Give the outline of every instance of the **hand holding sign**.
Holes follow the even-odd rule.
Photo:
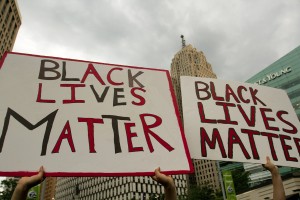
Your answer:
[[[267,163],[263,164],[263,167],[269,171],[273,174],[279,174],[278,167],[272,163],[270,158],[268,155],[266,158],[266,162]]]
[[[263,164],[263,168],[264,167],[271,172],[272,176],[273,190],[273,200],[285,200],[286,198],[283,184],[280,173],[279,172],[278,167],[274,165],[271,161],[271,160],[268,155],[266,158],[266,164]]]
[[[39,170],[38,174],[30,176],[31,177],[22,177],[19,181],[14,191],[12,198],[12,200],[25,200],[27,196],[29,189],[41,183],[45,179],[44,174],[44,169],[42,165]]]
[[[156,168],[154,173],[155,173],[153,177],[152,175],[153,180],[154,180],[163,185],[165,190],[165,200],[176,200],[177,198],[176,187],[173,178],[170,176],[165,175],[160,172],[160,168]]]

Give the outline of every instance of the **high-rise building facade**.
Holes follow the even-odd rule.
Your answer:
[[[171,76],[175,93],[177,100],[180,113],[182,119],[182,106],[180,84],[180,76],[193,76],[198,77],[217,78],[216,74],[213,71],[210,63],[208,63],[204,54],[202,51],[199,51],[190,44],[186,46],[182,35],[182,49],[176,54],[172,60],[171,67]],[[218,171],[217,162],[212,160],[202,160],[194,159],[193,162],[195,172],[193,175],[189,175],[189,184],[194,184],[201,185],[210,184],[215,191],[220,189],[220,185]]]
[[[151,177],[143,176],[129,177],[80,177],[58,178],[57,182],[55,199],[58,200],[74,199],[87,200],[134,200],[163,199],[164,190],[162,186],[154,181],[153,181]],[[184,199],[186,195],[186,183],[185,176],[181,175],[176,175],[178,176],[174,176],[175,184],[177,189],[177,193],[180,199]]]
[[[183,43],[183,48],[178,52],[177,52],[172,60],[171,67],[171,76],[174,89],[177,100],[179,106],[179,110],[182,118],[182,105],[180,85],[180,76],[193,76],[198,77],[217,78],[216,74],[213,71],[210,63],[207,62],[204,53],[201,51],[199,51],[191,45],[190,44],[186,46]]]
[[[285,90],[291,101],[293,107],[299,120],[300,120],[300,46],[299,46],[293,50],[264,69],[246,81],[249,83],[253,83],[265,86],[277,88]],[[266,181],[267,179],[271,179],[270,174],[259,164],[245,163],[244,166],[245,170],[251,172],[250,178],[251,180],[250,185],[253,186],[258,185],[262,182]],[[291,173],[295,173],[295,171],[299,171],[299,169],[288,167],[280,167],[279,170],[282,176]]]
[[[21,17],[17,2],[16,0],[1,0],[0,3],[0,58],[3,56],[4,52],[8,51],[12,51],[13,46],[20,26],[21,26]]]
[[[300,121],[300,46],[299,46],[293,50],[267,67],[252,77],[245,82],[251,83],[255,83],[261,85],[282,89],[286,91],[289,97],[297,115]]]

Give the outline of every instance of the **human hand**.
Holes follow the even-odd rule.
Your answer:
[[[44,169],[42,165],[39,169],[39,170],[38,174],[28,177],[23,177],[19,180],[18,185],[18,186],[22,188],[21,189],[25,190],[29,190],[30,188],[35,186],[41,183],[45,179],[44,174]]]
[[[165,175],[160,172],[160,168],[156,168],[154,173],[155,173],[153,177],[152,175],[152,179],[159,183],[163,185],[165,190],[165,200],[177,200],[177,196],[175,184],[173,178],[170,176]]]
[[[286,199],[285,194],[283,183],[279,172],[278,167],[273,164],[268,156],[266,158],[266,164],[263,164],[263,167],[270,171],[272,175],[273,191],[273,199],[276,200],[284,200]]]
[[[279,173],[278,171],[278,167],[272,163],[270,158],[268,155],[266,158],[266,164],[263,164],[263,167],[269,171],[273,174]]]
[[[44,179],[44,169],[42,165],[39,170],[38,174],[28,177],[22,177],[19,181],[16,187],[12,196],[11,200],[26,200],[29,189],[37,185],[43,181]]]
[[[161,184],[166,188],[175,188],[175,184],[173,178],[170,176],[166,176],[168,175],[163,174],[160,172],[160,168],[158,168],[160,167],[156,168],[154,172],[156,173],[154,174],[156,175],[152,176],[152,179]]]

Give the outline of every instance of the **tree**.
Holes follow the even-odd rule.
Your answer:
[[[223,194],[222,190],[217,190],[215,193],[216,198],[214,199],[217,200],[223,200]]]
[[[211,187],[210,185],[206,184],[207,185],[199,186],[194,185],[190,186],[190,187],[188,191],[188,200],[214,200],[216,199],[214,191]]]
[[[0,200],[10,200],[12,196],[14,190],[17,184],[17,180],[12,178],[8,179],[2,180],[0,186],[0,187],[4,190],[0,191]]]
[[[237,169],[232,171],[232,178],[234,183],[235,189],[236,194],[239,194],[245,192],[249,190],[249,182],[250,180],[249,175],[251,174],[243,169]]]

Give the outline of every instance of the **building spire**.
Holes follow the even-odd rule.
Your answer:
[[[182,48],[186,47],[185,46],[185,42],[184,35],[181,35],[182,41]]]

